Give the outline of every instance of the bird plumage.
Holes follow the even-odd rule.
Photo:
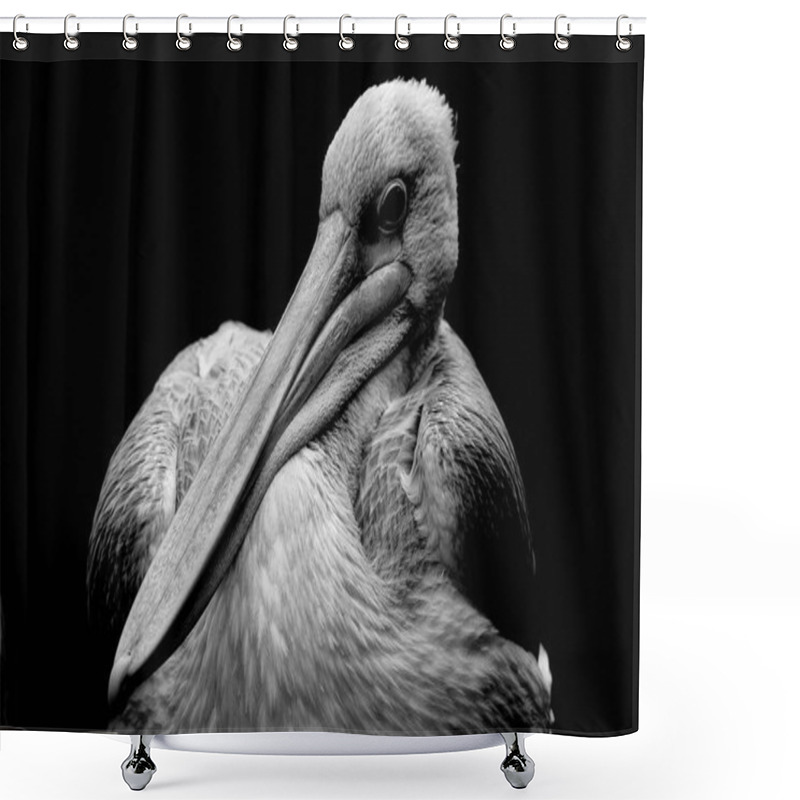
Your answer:
[[[519,478],[503,423],[465,348],[445,322],[414,372],[408,352],[371,380],[326,435],[293,456],[270,487],[237,559],[192,633],[160,669],[134,692],[124,711],[110,723],[114,730],[288,729],[431,734],[505,730],[548,724],[549,684],[533,655],[503,637],[462,592],[462,567],[472,543],[462,541],[471,502],[521,502]],[[215,334],[188,348],[164,372],[113,456],[102,491],[92,535],[91,610],[95,622],[112,621],[107,634],[117,636],[136,587],[193,476],[269,341],[269,335],[229,322]],[[459,492],[459,469],[443,474],[459,462],[472,483]],[[458,394],[451,382],[472,387],[472,394]],[[472,454],[459,454],[459,440]]]
[[[450,112],[440,95],[422,83],[394,82],[365,92],[346,120],[326,157],[321,217],[346,216],[362,194],[372,195],[395,169],[406,175],[411,206],[402,238],[366,233],[357,219],[362,257],[380,266],[398,257],[412,276],[407,305],[376,327],[417,320],[417,331],[379,365],[360,366],[358,359],[373,352],[367,334],[357,337],[340,373],[357,368],[366,378],[338,398],[337,414],[286,458],[265,490],[240,549],[192,629],[153,672],[133,688],[109,726],[119,731],[317,730],[410,734],[445,734],[544,729],[551,723],[549,665],[517,609],[510,607],[503,590],[503,574],[514,574],[523,596],[533,579],[533,553],[519,468],[505,424],[467,349],[442,317],[442,303],[455,260],[455,192]],[[213,335],[188,347],[166,369],[115,451],[103,485],[91,535],[88,572],[89,612],[96,631],[114,647],[148,568],[202,464],[279,338],[228,322]],[[384,133],[371,129],[373,161],[356,173],[362,186],[347,196],[339,170],[366,119],[380,111]],[[430,119],[410,123],[404,137],[393,127],[417,101]],[[333,379],[326,376],[311,399],[320,406]],[[379,153],[389,136],[401,166]],[[428,162],[409,174],[421,150]]]
[[[87,579],[89,617],[93,630],[115,644],[137,590],[169,524],[209,447],[238,399],[255,364],[263,354],[269,335],[232,322],[223,324],[217,332],[188,346],[168,365],[134,419],[111,457],[96,509],[89,544]]]

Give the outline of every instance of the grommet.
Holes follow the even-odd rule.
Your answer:
[[[343,14],[339,20],[339,37],[340,35],[339,45],[340,49],[347,51],[352,50],[355,44],[354,39],[350,36],[345,36],[343,32],[343,23],[345,19],[353,19],[349,14]],[[355,28],[354,24],[352,24],[352,32],[354,32]]]
[[[617,18],[616,29],[617,40],[615,45],[618,50],[622,52],[626,52],[630,50],[632,46],[632,41],[628,38],[622,36],[620,32],[620,24],[623,19],[629,19],[628,15],[621,15]],[[632,26],[629,22],[628,29],[629,27],[629,36],[632,31]]]
[[[76,18],[76,14],[66,14],[64,21],[64,40],[63,44],[66,49],[72,51],[77,50],[80,45],[80,42],[77,36],[71,36],[68,31],[68,23],[71,18]],[[76,30],[79,31],[79,25],[78,23]]]
[[[284,35],[284,40],[283,45],[284,49],[291,52],[296,50],[299,45],[298,39],[288,35],[287,26],[290,19],[297,19],[291,15],[287,15],[284,19],[283,31]],[[299,33],[299,25],[296,25],[296,32]]]
[[[504,14],[500,20],[500,41],[499,43],[502,50],[513,50],[516,44],[516,23],[512,22],[512,33],[509,37],[504,31],[504,24],[506,19],[512,18],[512,14]]]
[[[568,18],[565,14],[560,14],[555,17],[554,28],[555,39],[554,42],[554,47],[560,51],[565,51],[569,49],[570,45],[570,41],[568,37],[570,34],[570,29],[571,25],[568,21],[567,26],[567,37],[561,36],[558,29],[559,27],[559,20]]]
[[[188,18],[188,14],[179,14],[176,20],[176,33],[177,37],[176,42],[176,46],[180,51],[185,51],[191,48],[192,44],[191,39],[183,35],[180,30],[180,23],[183,18]],[[190,22],[189,30],[191,31],[191,24]]]
[[[410,23],[406,23],[408,28],[406,36],[401,36],[399,32],[399,19],[407,19],[406,15],[402,14],[395,17],[395,40],[394,45],[397,50],[404,51],[409,49],[411,43],[409,38],[411,34]]]
[[[232,15],[228,17],[227,26],[227,32],[228,40],[226,45],[229,51],[236,52],[242,49],[243,43],[242,38],[234,37],[231,32],[231,24],[234,19],[239,19],[238,15]],[[241,32],[241,25],[240,30]]]
[[[445,17],[444,24],[444,34],[445,36],[443,44],[446,49],[452,51],[458,49],[460,45],[459,35],[460,37],[460,22],[457,21],[456,26],[456,35],[452,36],[448,30],[448,24],[450,19],[457,18],[457,15],[453,14],[449,14]]]
[[[123,17],[122,28],[123,39],[122,42],[122,46],[125,50],[132,51],[137,49],[139,43],[137,37],[128,35],[127,30],[127,20],[135,17],[131,14],[128,14]],[[138,23],[135,28],[138,32]]]
[[[25,18],[23,14],[18,14],[13,19],[12,27],[13,37],[12,47],[17,51],[26,51],[29,45],[29,41],[25,38],[18,35],[17,28],[17,20]],[[27,28],[27,22],[26,24],[26,30]]]

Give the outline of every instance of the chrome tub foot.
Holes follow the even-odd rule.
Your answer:
[[[510,785],[517,789],[524,789],[534,777],[535,767],[533,759],[525,752],[523,735],[515,733],[501,733],[506,745],[506,756],[501,765],[501,769]]]
[[[128,756],[121,765],[122,775],[127,785],[134,791],[140,791],[147,786],[156,770],[156,766],[150,755],[150,745],[154,735],[131,735],[131,749]]]

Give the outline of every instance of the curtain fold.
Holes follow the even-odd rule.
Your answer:
[[[494,37],[470,36],[451,54],[433,37],[414,37],[409,52],[395,52],[392,37],[357,36],[353,52],[341,52],[332,37],[308,35],[293,55],[283,50],[280,37],[249,36],[240,54],[227,51],[222,35],[195,36],[192,49],[181,54],[168,34],[143,37],[137,52],[123,51],[116,35],[87,34],[74,54],[64,50],[58,37],[32,36],[28,52],[16,53],[4,36],[0,46],[1,267],[0,286],[1,465],[0,594],[2,613],[0,724],[7,727],[106,731],[114,718],[106,699],[117,642],[93,635],[88,616],[87,577],[93,521],[113,455],[166,368],[181,351],[234,319],[258,331],[275,330],[310,257],[320,222],[321,175],[326,152],[360,96],[390,80],[427,82],[453,112],[459,260],[444,306],[444,318],[463,343],[508,432],[523,489],[536,565],[532,579],[488,500],[464,517],[458,506],[440,527],[480,541],[479,596],[472,604],[499,628],[514,629],[522,664],[536,663],[539,642],[549,655],[553,732],[586,735],[629,733],[638,727],[638,596],[641,297],[641,156],[643,37],[622,54],[611,37],[576,37],[567,53],[554,50],[551,36],[521,37],[514,51],[503,52]],[[377,111],[338,172],[355,182],[368,179],[361,157],[383,130]],[[514,700],[514,717],[487,710],[481,724],[452,725],[457,732],[493,730],[512,717],[525,729],[540,729],[530,703]],[[528,668],[516,666],[487,675],[480,701],[487,707]],[[353,228],[360,242],[354,259],[369,259],[396,234],[367,233],[368,212]],[[339,710],[340,729],[385,732],[390,728]],[[374,685],[375,708],[402,700],[391,695],[392,673]],[[236,662],[229,680],[266,668],[267,651],[253,662]],[[453,462],[432,491],[450,497],[460,463]],[[480,496],[485,476],[477,469],[473,484],[457,484],[466,496]],[[362,485],[350,478],[347,491],[357,519]],[[356,449],[361,477],[368,466],[369,436]],[[269,646],[306,650],[284,631]],[[166,733],[190,728],[164,712]],[[409,134],[409,149],[428,147],[422,134]],[[437,646],[452,655],[445,623]],[[425,116],[421,106],[390,131]],[[255,729],[244,710],[234,729]],[[130,566],[141,582],[149,560]],[[291,715],[276,699],[276,720]],[[408,178],[411,215],[416,185]],[[348,653],[348,633],[336,652]],[[231,626],[258,622],[233,617]]]

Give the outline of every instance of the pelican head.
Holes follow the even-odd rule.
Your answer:
[[[109,681],[109,702],[113,707],[159,667],[188,635],[226,574],[273,479],[287,459],[326,429],[337,417],[363,385],[398,353],[436,328],[457,262],[457,201],[452,113],[441,94],[423,82],[395,80],[366,90],[350,110],[330,146],[324,161],[318,232],[308,263],[242,400],[212,446],[152,560],[126,620]]]
[[[346,226],[353,231],[359,248],[358,267],[365,273],[393,260],[403,263],[412,275],[406,298],[409,312],[424,326],[437,320],[456,267],[458,248],[457,196],[454,157],[456,145],[451,111],[442,94],[424,82],[397,80],[370,88],[354,103],[330,146],[324,163],[320,209],[320,224],[340,213]]]

